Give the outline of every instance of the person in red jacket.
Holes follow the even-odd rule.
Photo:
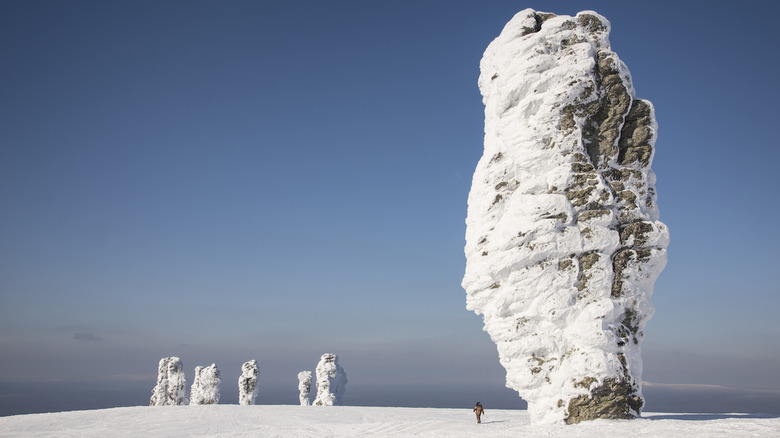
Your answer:
[[[484,408],[482,406],[480,402],[477,402],[473,410],[476,413],[477,423],[481,423],[481,416],[484,412]]]

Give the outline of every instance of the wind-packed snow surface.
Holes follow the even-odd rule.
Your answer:
[[[156,406],[181,405],[187,404],[188,401],[185,395],[186,387],[186,381],[182,363],[179,357],[167,357],[160,360],[158,367],[158,374],[157,383],[152,391],[152,395],[150,399],[150,406]]]
[[[591,10],[569,17],[526,10],[519,12],[488,47],[482,59],[479,85],[485,106],[485,151],[476,169],[469,197],[465,253],[468,259],[463,284],[467,294],[467,308],[484,317],[484,327],[498,347],[500,361],[507,372],[507,385],[528,402],[531,419],[536,422],[575,422],[599,418],[631,418],[640,414],[643,403],[641,388],[642,364],[640,346],[646,324],[654,310],[650,300],[655,280],[666,264],[667,227],[659,221],[652,163],[656,133],[654,110],[649,101],[637,99],[628,69],[609,46],[610,22]]]
[[[197,366],[195,369],[195,374],[191,390],[190,399],[190,404],[195,405],[218,404],[220,397],[220,386],[221,384],[220,373],[215,363],[207,367]]]
[[[250,406],[228,405],[208,405],[183,407],[132,407],[85,411],[0,417],[0,438],[34,438],[183,437],[213,436],[225,438],[236,437],[411,437],[489,437],[493,438],[518,437],[675,437],[698,438],[776,437],[780,428],[780,418],[769,416],[730,414],[646,414],[646,418],[633,421],[601,420],[569,426],[551,425],[531,425],[526,411],[492,410],[488,407],[482,424],[476,424],[472,409],[390,408],[342,406],[325,409],[315,409],[292,405],[262,405]]]
[[[313,405],[318,406],[329,406],[340,405],[347,381],[347,377],[345,372],[339,364],[337,355],[333,354],[323,354],[315,370],[316,378],[317,393]]]

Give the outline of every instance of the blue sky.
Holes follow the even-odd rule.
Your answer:
[[[756,410],[744,397],[760,397],[780,413],[778,249],[778,108],[777,5],[745,0],[737,8],[727,2],[394,1],[137,1],[32,1],[0,2],[0,380],[7,383],[39,381],[101,385],[125,381],[142,404],[154,384],[157,360],[166,355],[180,355],[190,376],[195,366],[217,362],[225,379],[224,393],[232,392],[243,360],[258,359],[266,388],[289,388],[294,401],[297,371],[314,368],[322,352],[338,353],[356,391],[376,385],[425,386],[433,391],[465,384],[483,388],[486,399],[502,390],[504,373],[479,317],[465,310],[465,294],[461,287],[466,206],[471,176],[482,152],[483,108],[476,84],[481,53],[514,14],[527,7],[569,15],[593,8],[612,22],[611,45],[630,68],[639,97],[653,101],[660,127],[655,161],[661,218],[672,232],[668,266],[655,285],[656,315],[648,327],[644,351],[649,408],[657,388],[713,389],[733,395],[729,410]]]

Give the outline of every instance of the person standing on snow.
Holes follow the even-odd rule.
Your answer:
[[[482,406],[480,402],[477,402],[473,410],[476,413],[477,423],[481,423],[481,416],[484,412],[484,408]]]

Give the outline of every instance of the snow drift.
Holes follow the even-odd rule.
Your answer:
[[[536,422],[575,422],[598,418],[634,418],[642,409],[640,341],[654,310],[650,300],[655,280],[665,265],[669,233],[659,219],[652,166],[657,127],[651,102],[636,98],[628,68],[611,49],[608,39],[610,23],[592,10],[571,17],[526,10],[519,12],[488,47],[481,61],[479,84],[485,106],[485,151],[477,166],[469,196],[465,253],[468,261],[462,285],[467,293],[467,308],[483,316],[484,327],[498,347],[500,361],[507,372],[507,386],[518,391],[529,404],[530,417]]]

